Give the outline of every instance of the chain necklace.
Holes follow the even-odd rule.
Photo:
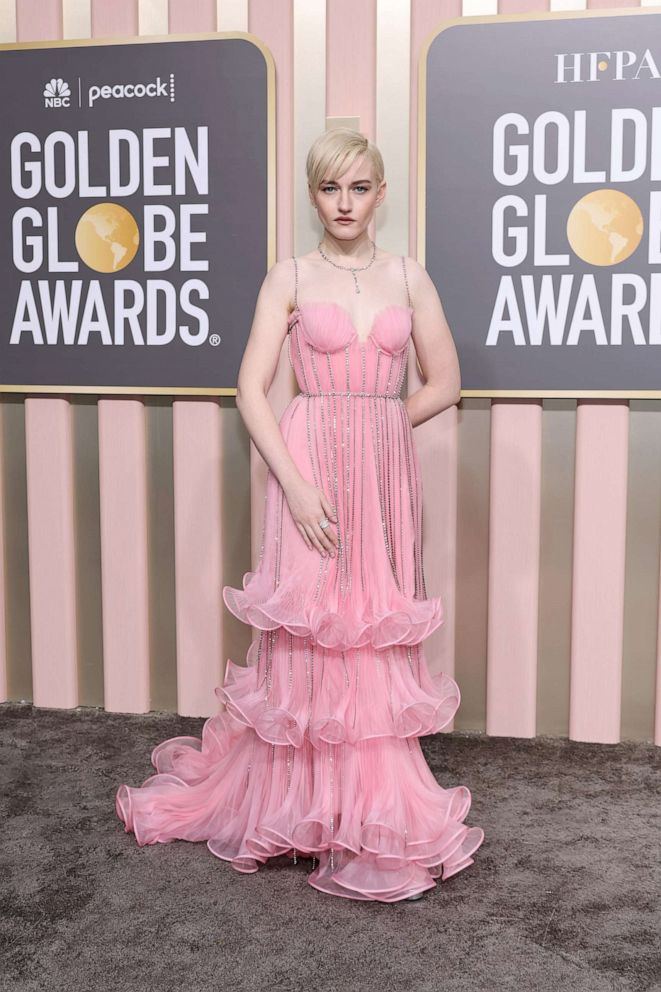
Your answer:
[[[317,246],[320,253],[325,260],[337,268],[346,271],[350,271],[353,276],[355,285],[356,293],[360,293],[361,291],[359,287],[356,272],[359,271],[364,271],[372,265],[375,259],[376,251],[376,244],[372,240],[372,257],[368,264],[362,267],[348,266],[343,266],[338,264],[332,260],[326,255],[321,246],[321,241]]]

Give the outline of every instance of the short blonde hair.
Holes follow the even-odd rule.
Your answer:
[[[384,180],[384,163],[379,149],[360,132],[344,126],[329,129],[321,134],[310,147],[306,161],[306,169],[307,177],[312,193],[315,194],[324,180],[329,181],[339,178],[353,163],[356,158],[364,154],[372,165],[377,186]]]

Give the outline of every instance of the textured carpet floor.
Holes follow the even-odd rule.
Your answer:
[[[441,785],[467,784],[474,798],[467,822],[484,827],[486,837],[473,865],[416,900],[389,905],[329,897],[306,884],[311,861],[278,858],[251,875],[242,875],[211,855],[204,843],[177,842],[140,848],[114,813],[114,793],[120,781],[137,786],[153,771],[148,759],[153,745],[174,734],[199,734],[203,721],[167,715],[121,716],[94,709],[59,711],[6,703],[0,707],[0,765],[2,832],[0,843],[0,988],[9,992],[43,990],[203,992],[412,990],[416,992],[473,992],[477,990],[635,992],[661,991],[660,748],[637,744],[595,745],[540,738],[533,741],[446,733],[421,739],[426,758]]]

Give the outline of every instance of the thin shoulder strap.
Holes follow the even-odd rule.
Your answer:
[[[296,256],[292,256],[294,262],[295,276],[295,281],[294,304],[296,309],[298,309],[297,289],[298,283],[298,269],[297,260]]]
[[[408,302],[409,308],[411,305],[411,300],[408,283],[406,265],[405,260],[405,256],[401,256],[402,260],[402,264],[404,273],[404,278],[406,286]]]

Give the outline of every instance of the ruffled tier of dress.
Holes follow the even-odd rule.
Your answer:
[[[312,600],[309,593],[312,583],[304,584],[298,572],[288,576],[274,590],[271,576],[265,571],[247,571],[243,577],[243,590],[228,586],[223,587],[223,599],[229,610],[244,623],[262,630],[273,630],[281,627],[297,637],[312,637],[319,645],[339,651],[369,646],[378,651],[394,645],[414,645],[423,641],[444,622],[444,610],[441,597],[418,599],[401,595],[393,586],[388,593],[388,598],[375,606],[361,597],[347,595],[335,604],[331,591],[321,602]]]
[[[253,873],[270,858],[280,855],[318,857],[318,866],[306,877],[310,885],[324,892],[354,899],[393,902],[429,889],[473,863],[473,854],[485,838],[482,829],[464,824],[471,803],[471,792],[464,786],[445,789],[438,785],[425,760],[418,739],[393,737],[314,747],[307,736],[299,746],[269,744],[226,711],[206,720],[201,737],[178,737],[162,742],[152,752],[152,762],[157,771],[138,788],[121,785],[116,793],[116,812],[140,846],[177,840],[205,841],[211,853],[243,873]]]
[[[247,655],[248,664],[241,667],[228,658],[223,685],[215,691],[229,713],[239,722],[253,728],[265,743],[302,745],[306,735],[314,747],[320,748],[329,743],[356,743],[361,740],[386,736],[404,738],[438,733],[451,722],[460,704],[460,691],[456,682],[444,672],[430,674],[421,646],[407,647],[396,646],[378,653],[367,647],[346,652],[341,656],[279,629],[264,636],[261,663],[258,663],[259,641],[253,641]],[[270,670],[265,656],[268,650],[273,654]],[[267,681],[269,686],[268,699],[265,690]]]

